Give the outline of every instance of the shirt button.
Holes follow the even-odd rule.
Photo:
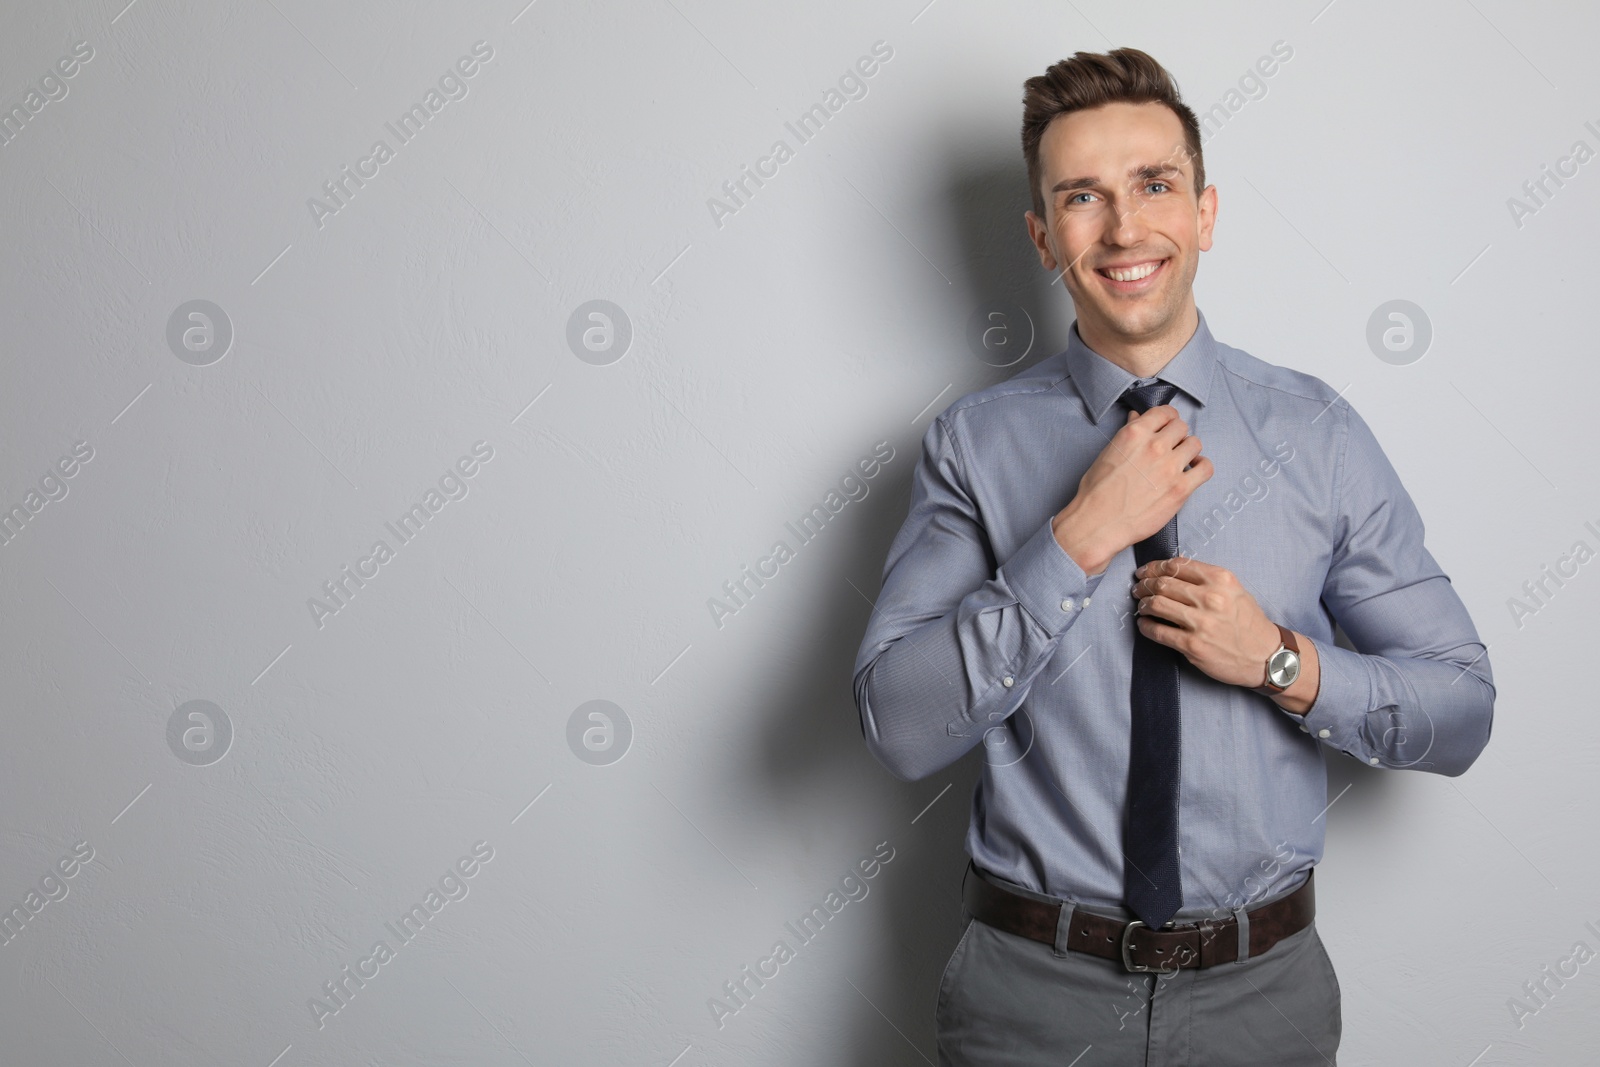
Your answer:
[[[1299,727],[1300,731],[1305,733],[1309,733],[1309,728],[1302,724]]]
[[[1003,687],[1009,688],[1014,685],[1014,680],[1012,676],[1007,675],[1002,680]]]
[[[1062,600],[1060,605],[1062,612],[1071,612],[1073,609],[1073,599],[1069,597]]]
[[[1379,764],[1380,761],[1378,757],[1370,757],[1368,761],[1370,764],[1375,765]]]
[[[1318,737],[1326,739],[1331,736],[1330,730],[1326,728],[1318,730]]]
[[[1087,596],[1083,599],[1082,608],[1087,609],[1090,605],[1092,598],[1091,596]]]

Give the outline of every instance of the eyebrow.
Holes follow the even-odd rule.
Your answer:
[[[1129,180],[1148,180],[1160,177],[1182,177],[1183,173],[1180,167],[1169,164],[1162,165],[1146,164],[1131,169],[1128,173]],[[1096,187],[1102,183],[1099,178],[1089,176],[1064,179],[1052,187],[1051,193]]]

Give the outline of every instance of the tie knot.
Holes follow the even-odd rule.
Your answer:
[[[1123,404],[1142,414],[1150,408],[1169,403],[1177,391],[1177,387],[1169,383],[1158,381],[1142,386],[1137,385],[1131,386],[1119,397]]]

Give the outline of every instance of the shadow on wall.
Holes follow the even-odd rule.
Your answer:
[[[934,1062],[934,1011],[942,972],[960,936],[960,886],[967,860],[964,846],[973,790],[981,774],[981,744],[949,768],[917,783],[899,783],[867,752],[852,689],[853,662],[877,595],[889,546],[907,514],[911,477],[931,411],[911,433],[887,429],[898,455],[870,496],[856,508],[854,521],[829,535],[850,539],[845,560],[833,570],[809,575],[824,591],[817,614],[799,621],[791,636],[794,653],[770,678],[776,699],[758,723],[764,757],[739,792],[768,808],[751,816],[792,828],[801,841],[818,818],[853,818],[860,853],[887,839],[897,852],[893,864],[871,886],[873,917],[840,915],[858,925],[842,928],[839,940],[869,945],[874,956],[845,975],[861,992],[840,985],[842,1013],[826,1023],[841,1064],[863,1067]],[[965,321],[982,309],[1022,306],[1036,331],[1026,357],[980,356],[959,332],[929,356],[931,379],[950,372],[955,385],[936,411],[964,395],[1006,378],[1065,347],[1073,312],[1065,288],[1040,266],[1022,221],[1030,205],[1021,153],[1014,164],[973,169],[952,163],[944,216],[962,256],[959,265],[941,267],[952,281],[948,301]],[[1382,775],[1347,759],[1330,760],[1330,799],[1351,780],[1363,783],[1339,804],[1339,820],[1361,821],[1384,804]],[[834,876],[835,856],[818,865],[818,885]],[[947,302],[940,292],[929,303]]]
[[[1341,832],[1361,832],[1355,828],[1375,820],[1392,819],[1394,808],[1394,790],[1400,786],[1392,770],[1369,767],[1353,757],[1346,756],[1335,750],[1324,748],[1327,777],[1327,799],[1336,804],[1326,813],[1325,834],[1330,838]],[[1342,629],[1335,626],[1335,646],[1352,651],[1358,651]],[[1319,901],[1326,900],[1325,896],[1319,895]]]
[[[943,246],[960,248],[959,263],[940,266],[951,281],[949,292],[930,292],[926,307],[958,309],[948,344],[928,353],[928,375],[907,385],[908,399],[922,394],[934,380],[955,385],[912,430],[887,420],[900,420],[904,401],[887,405],[885,433],[896,447],[896,457],[850,522],[827,535],[850,540],[836,569],[807,576],[825,591],[816,614],[796,622],[790,658],[773,673],[771,691],[778,695],[759,723],[765,757],[739,793],[769,806],[759,817],[792,828],[798,840],[818,818],[852,819],[861,852],[886,839],[897,849],[894,861],[872,885],[872,917],[840,915],[855,924],[842,930],[840,939],[870,946],[871,959],[845,975],[862,993],[840,984],[842,1013],[826,1023],[841,1064],[874,1067],[935,1061],[933,1016],[939,979],[960,935],[960,885],[967,859],[964,844],[973,790],[980,773],[981,745],[952,766],[918,783],[902,783],[876,762],[866,748],[851,686],[854,660],[877,595],[889,546],[905,518],[922,434],[935,414],[963,395],[1008,378],[1064,346],[1072,308],[1063,288],[1042,269],[1026,233],[1023,214],[1030,206],[1020,151],[1015,162],[972,169],[968,162],[951,162],[944,209],[927,217],[942,218],[947,231]],[[1026,310],[1034,336],[1024,357],[996,348],[980,359],[961,330],[976,311],[1018,306]],[[834,875],[833,859],[819,865],[819,885]],[[898,287],[884,306],[904,305]],[[938,239],[917,242],[938,248]]]

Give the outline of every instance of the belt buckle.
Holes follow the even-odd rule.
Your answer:
[[[1181,968],[1177,962],[1170,968],[1164,968],[1138,965],[1133,962],[1130,952],[1130,939],[1135,927],[1151,928],[1141,920],[1135,919],[1128,922],[1123,931],[1120,943],[1121,960],[1126,970],[1133,973],[1149,973],[1168,974],[1175,973]]]

